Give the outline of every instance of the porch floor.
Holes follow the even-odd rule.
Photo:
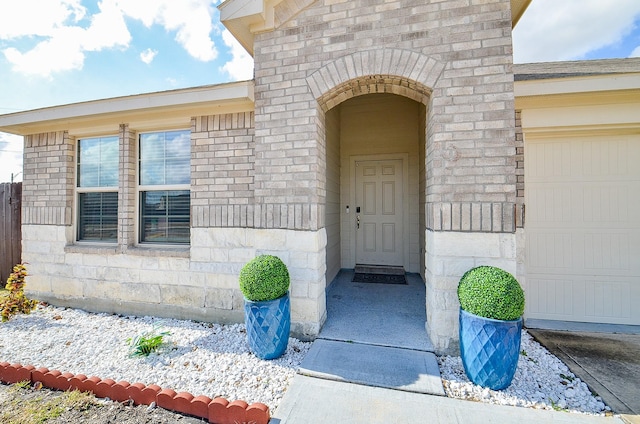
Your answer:
[[[327,289],[327,319],[318,337],[322,339],[344,341],[382,346],[396,347],[433,352],[434,350],[425,330],[426,317],[425,300],[425,286],[419,274],[406,274],[407,284],[352,283],[354,271],[342,269]]]

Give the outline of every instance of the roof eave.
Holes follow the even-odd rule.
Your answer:
[[[161,122],[165,126],[175,126],[188,125],[192,116],[254,110],[254,102],[253,81],[240,82],[127,96],[51,107],[9,114],[0,116],[0,131],[21,135],[63,130],[78,134],[82,134],[127,123],[141,130],[156,126]]]

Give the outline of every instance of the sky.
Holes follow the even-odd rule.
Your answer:
[[[253,75],[253,60],[219,21],[218,0],[0,0],[0,114],[83,101],[251,79]],[[533,0],[513,32],[514,58],[515,63],[592,59],[640,57],[640,0]],[[22,137],[0,132],[0,182],[22,181]]]

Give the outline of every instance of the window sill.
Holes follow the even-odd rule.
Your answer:
[[[117,254],[117,245],[113,244],[82,243],[74,244],[66,245],[64,249],[65,253],[73,253],[96,254]]]
[[[136,246],[129,246],[124,253],[139,256],[163,256],[167,257],[190,258],[190,246],[180,246],[156,245],[138,245]]]
[[[160,256],[165,257],[190,258],[190,246],[178,246],[158,245],[130,246],[121,251],[119,246],[112,244],[78,243],[75,244],[66,245],[64,249],[65,253],[99,254],[102,255],[113,255],[121,253],[126,255],[141,256],[156,257]]]

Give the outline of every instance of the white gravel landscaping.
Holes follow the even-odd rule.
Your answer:
[[[30,365],[90,376],[150,384],[212,398],[221,396],[231,400],[243,399],[249,403],[262,402],[274,412],[311,344],[290,337],[288,349],[283,357],[270,361],[260,360],[248,351],[244,324],[222,325],[181,320],[88,313],[81,310],[39,306],[31,315],[16,315],[8,322],[0,324],[0,361]],[[446,396],[496,404],[542,409],[550,409],[589,414],[601,415],[610,410],[599,397],[594,397],[584,383],[572,373],[563,363],[534,340],[525,330],[522,334],[522,351],[514,380],[510,387],[502,391],[484,389],[469,382],[465,374],[460,357],[444,356],[438,358]],[[147,357],[130,357],[130,348],[125,340],[155,328],[170,333],[162,350]]]
[[[524,329],[522,333],[521,353],[513,382],[507,389],[500,391],[489,390],[475,385],[469,381],[465,374],[461,358],[457,356],[444,356],[439,358],[440,371],[447,396],[451,397],[502,405],[509,405],[529,408],[562,410],[570,412],[597,415],[603,415],[611,409],[603,403],[601,398],[593,396],[586,384],[574,375],[561,361],[533,339]]]
[[[224,325],[148,317],[133,317],[88,313],[80,310],[38,306],[30,315],[16,315],[8,322],[0,324],[0,361],[30,365],[90,376],[157,385],[177,391],[187,391],[195,396],[224,397],[231,401],[241,399],[249,403],[262,402],[274,411],[311,344],[290,338],[286,354],[276,360],[264,361],[249,353],[244,324]],[[129,357],[130,349],[125,340],[159,326],[158,330],[171,332],[166,338],[167,345],[157,354],[153,353],[146,357]]]

